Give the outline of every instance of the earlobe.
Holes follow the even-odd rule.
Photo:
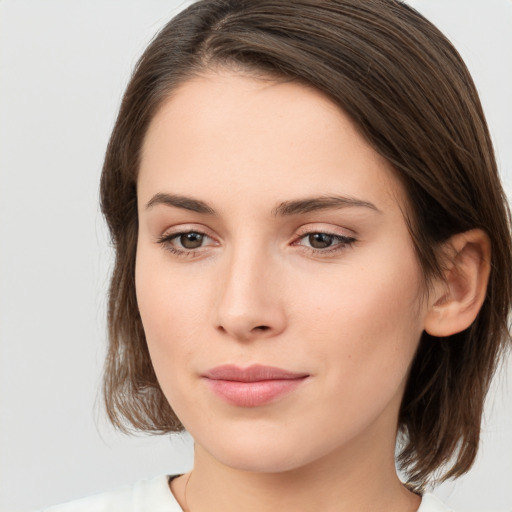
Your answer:
[[[463,331],[473,323],[485,299],[490,270],[491,244],[488,236],[482,229],[475,229],[452,236],[445,244],[445,261],[443,275],[434,285],[430,295],[424,329],[428,333],[433,336],[444,337]]]

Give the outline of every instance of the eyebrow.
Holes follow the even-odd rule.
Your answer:
[[[380,213],[380,211],[373,203],[357,199],[352,197],[340,196],[323,196],[319,197],[315,197],[283,202],[271,211],[274,216],[287,216],[307,213],[320,210],[331,209],[338,209],[350,207],[361,207],[370,209]]]
[[[158,193],[152,197],[146,205],[146,209],[150,209],[155,206],[160,204],[184,209],[203,214],[212,215],[216,214],[215,210],[208,205],[203,201],[184,196],[164,193]]]
[[[272,215],[278,217],[295,215],[309,213],[315,211],[330,209],[338,209],[352,207],[358,207],[367,208],[380,213],[380,211],[373,203],[346,196],[322,196],[316,197],[287,201],[281,203],[271,211]],[[189,197],[180,195],[163,193],[157,193],[146,205],[146,209],[150,209],[155,206],[160,204],[184,209],[198,213],[208,215],[217,215],[216,211],[205,202]]]

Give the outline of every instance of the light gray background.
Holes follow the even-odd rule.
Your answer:
[[[98,206],[98,182],[105,145],[131,68],[153,34],[187,2],[156,0],[0,0],[0,465],[0,511],[22,512],[104,490],[157,474],[183,472],[191,466],[191,443],[187,436],[126,438],[107,427],[97,397],[105,342],[104,325],[105,298],[111,254]],[[479,87],[508,191],[512,180],[512,0],[409,0],[450,36],[465,58]],[[480,457],[472,471],[456,483],[442,486],[435,492],[455,508],[469,511],[512,510],[512,358],[496,380],[487,405]]]

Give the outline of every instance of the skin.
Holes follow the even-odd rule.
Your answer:
[[[407,206],[404,191],[389,164],[368,145],[347,116],[322,93],[294,82],[282,83],[218,69],[188,81],[175,90],[153,118],[144,143],[138,182],[139,234],[136,268],[137,298],[154,368],[165,396],[196,443],[193,473],[173,480],[171,488],[183,508],[196,512],[209,511],[415,511],[421,499],[404,488],[395,473],[394,454],[398,412],[408,371],[425,324],[432,321],[432,301],[426,299],[422,273],[402,212]],[[237,407],[215,396],[200,375],[211,368],[228,363],[243,367],[259,363],[309,375],[295,390],[262,407]],[[285,202],[338,195],[361,203],[279,215],[275,210]],[[161,194],[185,196],[206,203],[215,213],[200,212],[170,204]],[[204,233],[196,249],[186,249],[178,233]],[[313,233],[328,233],[325,247],[312,251]]]

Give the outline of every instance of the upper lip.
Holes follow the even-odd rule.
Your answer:
[[[215,367],[204,373],[203,377],[214,380],[221,380],[243,382],[255,382],[267,380],[288,380],[308,377],[307,373],[294,372],[276,367],[256,364],[243,368],[233,365],[228,364]]]

